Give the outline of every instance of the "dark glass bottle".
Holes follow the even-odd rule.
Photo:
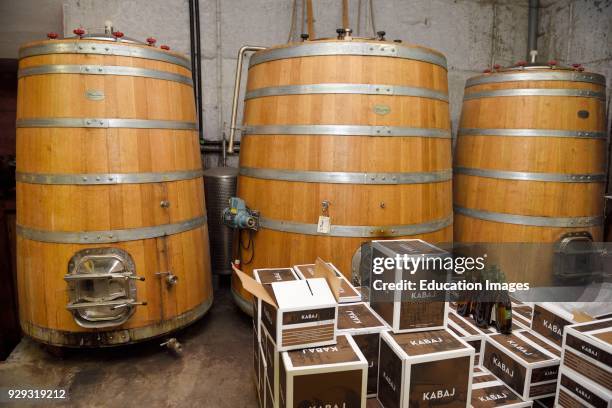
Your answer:
[[[465,317],[470,316],[472,307],[472,303],[470,299],[468,298],[469,299],[464,299],[457,301],[457,306],[456,311],[460,316],[464,316]]]
[[[477,326],[483,328],[487,328],[491,325],[492,317],[493,303],[488,300],[490,299],[483,298],[482,300],[477,302],[474,311],[473,315],[475,322]]]
[[[504,334],[512,334],[512,309],[511,302],[508,292],[502,292],[496,302],[495,307],[495,325],[498,332]]]
[[[469,317],[473,314],[476,304],[476,298],[477,292],[468,290],[459,293],[459,298],[456,303],[457,303],[456,311],[460,316]],[[474,284],[475,280],[474,276],[470,273],[469,279],[470,283]]]

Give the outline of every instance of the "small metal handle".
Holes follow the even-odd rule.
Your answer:
[[[145,301],[141,302],[129,302],[121,304],[111,307],[111,310],[114,310],[126,307],[132,306],[143,305],[147,305],[147,302]]]
[[[64,276],[64,281],[77,281],[99,279],[127,279],[142,281],[146,281],[144,276],[131,275],[127,275],[118,273],[84,273],[82,274],[69,274]]]
[[[232,104],[232,109],[230,125],[230,133],[227,151],[230,154],[234,153],[234,143],[236,127],[238,107],[238,102],[240,91],[242,73],[242,69],[244,57],[247,52],[254,52],[266,49],[266,47],[254,46],[244,45],[246,46],[241,47],[238,53],[238,57],[236,66],[236,70],[234,88],[234,92]]]
[[[164,272],[159,272],[155,273],[155,275],[160,276],[165,276],[165,280],[168,286],[170,287],[176,285],[178,282],[179,278],[170,271],[166,271]]]

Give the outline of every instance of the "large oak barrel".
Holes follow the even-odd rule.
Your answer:
[[[551,254],[559,248],[554,244],[573,237],[602,240],[604,192],[606,175],[605,77],[596,74],[554,65],[534,65],[504,69],[474,77],[467,81],[456,148],[454,172],[455,242],[472,243],[527,243],[516,257],[512,252],[520,246],[496,247],[505,254],[504,272],[509,280],[530,282],[536,285],[549,285],[555,281]]]
[[[434,243],[450,242],[452,238],[451,144],[446,61],[444,55],[429,49],[402,43],[353,39],[305,41],[259,51],[251,56],[245,106],[243,138],[241,144],[238,196],[244,199],[249,207],[260,212],[260,229],[249,237],[242,233],[241,256],[246,271],[262,267],[281,267],[312,262],[318,257],[331,261],[345,274],[351,274],[351,258],[361,243],[373,239],[418,237]],[[248,310],[247,295],[235,278],[233,286],[238,303]],[[319,216],[330,217],[330,230],[318,228]]]
[[[24,45],[20,51],[17,123],[17,176],[18,282],[21,325],[25,333],[41,342],[62,346],[105,346],[129,343],[162,335],[191,323],[203,315],[212,303],[212,289],[201,163],[189,60],[174,53],[133,41],[99,37],[42,41]]]

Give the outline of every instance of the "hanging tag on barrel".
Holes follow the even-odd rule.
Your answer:
[[[329,207],[330,203],[326,200],[321,202],[322,210],[322,214],[319,218],[317,226],[317,233],[329,234],[331,229],[331,220],[329,216]]]

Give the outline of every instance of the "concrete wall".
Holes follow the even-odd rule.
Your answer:
[[[5,0],[0,2],[0,58],[17,58],[19,46],[26,42],[43,39],[47,38],[45,33],[52,32],[63,33],[63,22],[62,0]]]
[[[584,65],[587,70],[605,75],[608,82],[608,94],[610,96],[612,80],[612,0],[541,0],[540,23],[539,30],[540,34],[538,43],[540,54],[543,59],[555,59],[564,64],[580,63]]]

